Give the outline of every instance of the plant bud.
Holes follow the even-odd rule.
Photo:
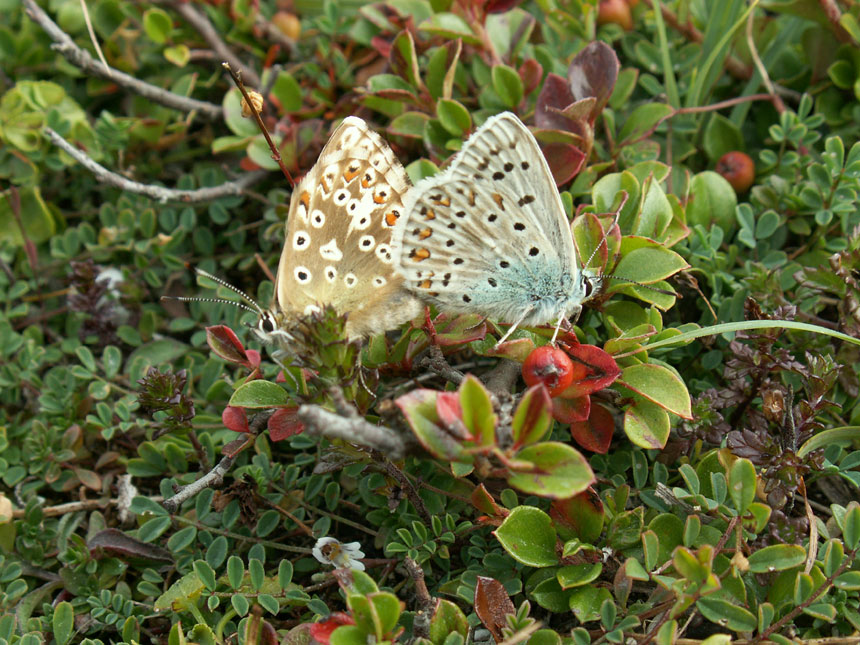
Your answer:
[[[254,112],[261,112],[263,104],[263,96],[258,92],[251,90],[247,92],[251,105],[249,105],[244,96],[241,103],[242,112],[242,116],[246,118],[251,117]]]

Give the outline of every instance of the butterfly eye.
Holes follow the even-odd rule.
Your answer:
[[[266,333],[271,333],[275,331],[275,324],[274,320],[270,314],[265,314],[260,320],[258,325],[260,330]]]
[[[587,277],[583,275],[582,278],[584,285],[585,299],[587,299],[591,296],[594,289],[594,285]]]

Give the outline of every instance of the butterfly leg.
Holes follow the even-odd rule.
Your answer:
[[[565,319],[565,312],[562,312],[556,324],[554,333],[551,340],[551,345],[555,345],[557,337],[559,333],[561,325]]]
[[[494,347],[494,349],[498,348],[502,343],[506,341],[508,337],[512,334],[523,321],[533,310],[533,306],[529,306],[518,319],[508,330],[496,344]]]

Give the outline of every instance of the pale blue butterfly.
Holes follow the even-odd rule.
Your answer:
[[[405,216],[399,221],[393,237],[396,266],[415,294],[447,313],[476,313],[498,320],[514,323],[500,343],[520,324],[533,325],[556,322],[556,334],[564,318],[579,315],[583,303],[594,294],[601,278],[583,271],[578,264],[568,219],[549,167],[533,135],[514,113],[506,112],[488,119],[465,143],[450,165],[443,171],[416,184],[405,200]]]

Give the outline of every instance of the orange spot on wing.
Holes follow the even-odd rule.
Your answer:
[[[503,197],[498,193],[493,193],[492,197],[495,202],[499,207],[501,210],[505,210],[504,208],[503,201]]]
[[[418,288],[426,289],[430,288],[432,284],[432,280],[424,280],[418,284]]]
[[[419,262],[424,260],[430,257],[430,251],[425,248],[417,248],[411,250],[409,257]]]
[[[435,211],[432,209],[428,208],[424,214],[425,220],[434,220],[436,217]]]
[[[309,206],[310,198],[311,196],[309,192],[304,190],[300,196],[300,203],[305,206],[306,210]]]
[[[426,228],[422,230],[419,233],[418,237],[421,239],[425,239],[431,236],[432,232],[430,228]]]
[[[360,172],[360,168],[348,168],[344,173],[344,177],[347,183],[351,182],[354,178],[358,176]]]
[[[388,226],[393,227],[396,223],[400,215],[394,211],[385,214],[385,221]]]
[[[439,199],[433,200],[433,204],[440,205],[445,207],[449,207],[451,202],[450,203],[450,198],[446,196],[447,197],[440,197]]]
[[[470,190],[470,193],[468,197],[468,202],[470,206],[475,206],[476,202],[476,194],[474,190]]]
[[[373,199],[374,202],[378,204],[382,204],[386,202],[387,200],[385,196],[377,194],[374,194]]]

